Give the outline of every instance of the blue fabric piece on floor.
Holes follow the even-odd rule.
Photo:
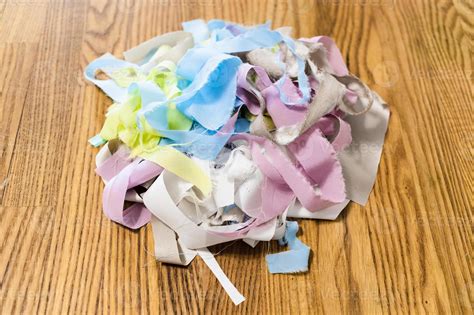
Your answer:
[[[284,252],[273,254],[266,255],[267,266],[271,274],[280,273],[291,273],[304,272],[308,271],[308,265],[310,252],[310,248],[301,242],[296,236],[298,229],[298,223],[293,221],[288,221],[286,224],[286,229],[284,237],[280,242],[280,244],[288,243],[289,250]]]

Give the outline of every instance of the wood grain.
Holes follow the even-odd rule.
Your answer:
[[[472,174],[473,152],[473,86],[472,82],[474,17],[474,3],[470,0],[292,0],[251,1],[247,0],[118,0],[0,0],[0,241],[0,309],[2,314],[125,313],[344,313],[435,313],[472,314],[474,296],[473,273],[473,187]],[[247,298],[246,302],[235,308],[202,261],[197,258],[188,269],[158,264],[150,253],[153,243],[150,227],[133,232],[110,222],[101,212],[102,183],[94,173],[93,160],[97,150],[87,146],[87,138],[99,131],[110,100],[96,88],[85,83],[81,73],[86,64],[107,51],[119,56],[124,50],[160,33],[179,29],[179,22],[199,17],[224,19],[250,24],[272,20],[275,26],[291,25],[297,36],[328,35],[335,38],[352,72],[361,77],[389,103],[392,116],[375,187],[366,206],[350,205],[336,222],[302,220],[302,240],[312,248],[310,272],[299,275],[270,275],[266,269],[264,255],[281,250],[276,244],[259,244],[254,250],[241,243],[211,248],[225,272]]]

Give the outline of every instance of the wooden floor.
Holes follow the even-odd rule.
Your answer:
[[[160,0],[146,1],[120,0],[0,0],[0,309],[2,314],[127,313],[301,313],[430,313],[473,314],[474,289],[473,280],[473,75],[474,4],[472,0],[327,0],[309,1]],[[87,139],[100,130],[106,109],[111,102],[101,91],[85,82],[81,72],[90,61],[108,51],[118,56],[125,50],[157,34],[180,29],[180,22],[199,17],[219,18],[250,24],[273,20],[274,26],[291,25],[298,36],[328,35],[335,38],[352,72],[361,77],[389,103],[392,116],[376,183],[366,207],[351,205],[336,222],[302,220],[302,240],[312,248],[310,271],[306,274],[272,275],[267,272],[264,256],[283,249],[276,244],[260,244],[254,250],[242,243],[211,248],[225,272],[248,300],[236,308],[199,257],[187,268],[159,265],[152,256],[153,241],[150,226],[135,233],[111,222],[101,212],[102,183],[94,171],[94,157],[98,150],[87,145]]]

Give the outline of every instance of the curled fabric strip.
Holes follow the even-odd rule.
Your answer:
[[[182,212],[176,205],[180,202],[187,190],[193,185],[183,181],[169,173],[165,171],[156,180],[143,196],[144,203],[151,212],[165,224],[177,233],[181,242],[188,248],[195,249],[212,245],[231,240],[228,238],[214,236],[198,226],[185,215]],[[209,239],[214,241],[208,243]],[[167,186],[165,182],[170,182]]]
[[[277,44],[283,40],[282,36],[279,32],[270,30],[267,25],[263,25],[250,29],[246,30],[239,34],[210,44],[210,48],[211,47],[225,53],[234,53],[247,52],[258,48],[265,47],[271,47]]]
[[[130,157],[130,151],[124,146],[120,146],[113,154],[110,150],[109,145],[105,145],[100,151],[96,158],[96,172],[103,180],[106,183],[118,174],[124,168],[128,165],[133,161]]]
[[[84,75],[86,79],[97,86],[105,93],[116,102],[124,102],[127,98],[127,89],[118,85],[111,79],[103,80],[95,78],[99,71],[102,71],[110,75],[110,71],[117,70],[120,68],[128,68],[137,69],[138,67],[134,64],[124,61],[120,60],[116,58],[111,54],[107,53],[90,63],[86,68],[84,72]]]
[[[120,143],[116,141],[111,141],[99,151],[96,157],[96,173],[101,177],[106,185],[110,180],[121,172],[121,170],[133,162],[133,158],[131,158],[129,149],[124,145],[120,145]],[[143,201],[134,187],[127,190],[124,201],[143,203]],[[149,185],[149,181],[139,185],[140,187],[146,189]]]
[[[348,70],[343,57],[335,42],[330,38],[326,36],[317,36],[312,38],[302,38],[301,41],[306,44],[310,44],[308,45],[314,49],[310,48],[309,52],[311,60],[318,66],[318,68],[338,77],[341,77],[349,75],[349,70]],[[315,44],[317,45],[310,45]]]
[[[325,115],[329,113],[341,102],[346,90],[343,85],[338,82],[334,77],[326,73],[322,72],[318,74],[319,86],[313,101],[309,106],[309,108],[303,120],[296,123],[296,124],[289,126],[284,126],[276,130],[275,135],[275,139],[277,143],[284,145],[288,144],[304,132]]]
[[[331,82],[327,83],[323,80],[318,94],[313,102],[309,105],[309,109],[305,107],[289,106],[281,102],[278,96],[278,91],[264,70],[257,66],[252,66],[248,64],[243,64],[239,69],[237,95],[244,103],[252,114],[257,116],[250,127],[251,133],[269,138],[280,144],[287,144],[293,141],[316,122],[320,125],[327,125],[329,119],[323,117],[331,113],[346,90],[342,85],[335,80],[332,76],[328,75],[325,78]],[[337,115],[330,115],[336,118],[340,129],[339,136],[336,141],[333,141],[338,150],[348,145],[351,141],[350,130],[350,126]],[[283,87],[288,95],[297,94],[296,87],[288,81]],[[265,109],[277,129],[274,133],[264,121],[264,115]],[[253,76],[253,85],[248,79]]]
[[[151,217],[150,212],[140,203],[135,203],[126,209],[123,209],[123,204],[128,189],[139,185],[157,176],[162,170],[162,168],[153,163],[139,159],[135,159],[132,163],[127,166],[109,181],[105,187],[103,197],[103,206],[104,212],[111,220],[133,229],[139,228],[150,221]]]
[[[104,191],[103,203],[104,213],[111,219],[130,228],[138,228],[147,223],[150,219],[148,210],[142,204],[135,204],[125,210],[123,208],[123,204],[128,190],[152,179],[159,175],[163,169],[160,165],[168,166],[168,169],[174,171],[183,178],[189,177],[193,177],[193,181],[205,194],[209,194],[211,188],[211,184],[206,173],[198,166],[194,164],[190,164],[185,160],[180,163],[180,159],[187,159],[182,153],[172,149],[167,152],[148,156],[149,160],[156,160],[157,164],[149,161],[138,158],[131,162],[129,155],[129,151],[122,147],[117,152],[106,159],[97,169],[97,173],[107,182]],[[200,178],[204,180],[201,182],[195,180]],[[168,150],[168,148],[162,147],[164,151]]]
[[[298,229],[298,222],[288,221],[286,224],[286,230],[284,238],[279,241],[281,245],[288,244],[289,250],[284,252],[266,255],[266,260],[270,273],[287,273],[306,272],[308,269],[308,265],[310,252],[310,248],[301,242],[296,236]]]
[[[289,107],[282,103],[279,97],[279,91],[275,84],[274,85],[262,67],[254,66],[248,64],[244,64],[239,68],[238,79],[238,86],[237,95],[244,103],[252,114],[262,116],[266,109],[276,127],[294,124],[299,121],[302,120],[307,110],[306,106],[293,106]],[[288,95],[297,93],[296,87],[288,80],[284,87]],[[249,81],[251,75],[255,81],[254,83]]]
[[[307,60],[312,72],[316,72],[315,68],[321,69],[326,72],[332,75],[348,89],[338,108],[351,115],[359,115],[369,111],[374,101],[371,91],[362,81],[350,73],[345,64],[341,53],[334,41],[330,38],[326,36],[318,36],[308,39],[300,39],[304,43],[308,43],[311,47],[313,43],[322,45],[313,50]],[[358,104],[359,109],[356,108]]]

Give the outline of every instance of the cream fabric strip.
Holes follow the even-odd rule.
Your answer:
[[[390,113],[387,104],[373,91],[374,103],[370,110],[363,115],[352,116],[348,116],[344,119],[351,125],[352,131],[352,144],[338,155],[341,163],[346,184],[346,191],[349,199],[361,205],[365,205],[374,184],[381,156]]]
[[[194,259],[197,253],[193,250],[188,249],[180,243],[175,232],[154,216],[152,216],[151,222],[154,240],[155,258],[163,263],[167,263],[186,266]]]
[[[142,60],[149,54],[159,47],[164,45],[171,46],[170,50],[163,54],[158,56],[154,56],[144,65],[142,65],[142,70],[147,71],[157,65],[162,61],[167,60],[177,63],[185,53],[186,51],[194,46],[194,42],[191,34],[183,31],[178,31],[158,36],[140,44],[132,49],[128,50],[123,53],[126,61],[134,63],[138,63]]]

